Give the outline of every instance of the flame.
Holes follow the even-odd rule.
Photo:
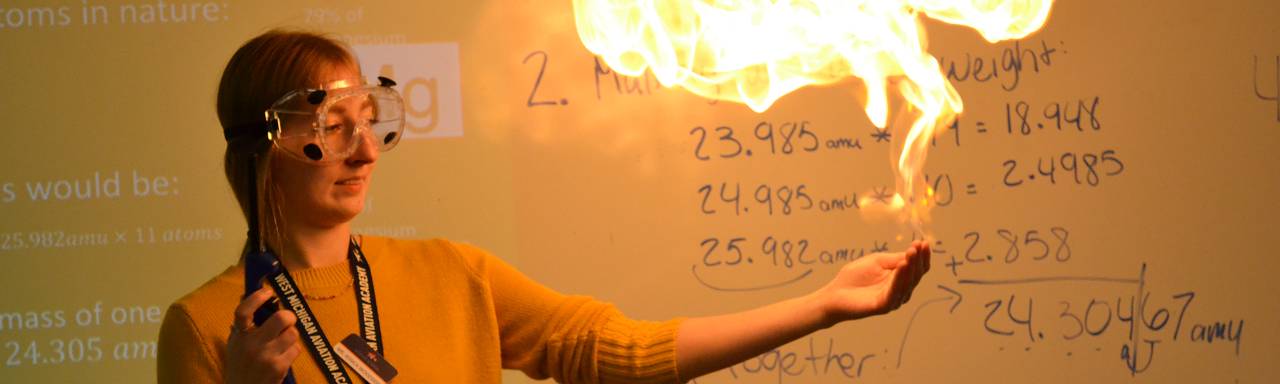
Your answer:
[[[849,76],[861,79],[866,89],[864,109],[874,126],[887,129],[890,92],[904,100],[909,129],[900,148],[895,149],[896,192],[881,205],[918,229],[926,222],[931,196],[920,172],[926,159],[928,139],[964,110],[960,97],[943,75],[936,59],[927,53],[922,16],[975,29],[989,42],[1021,38],[1039,29],[1047,19],[1052,0],[644,0],[573,0],[578,33],[585,46],[621,75],[640,76],[648,68],[664,87],[682,87],[700,96],[743,103],[756,112],[763,112],[782,96],[807,85],[830,84]]]

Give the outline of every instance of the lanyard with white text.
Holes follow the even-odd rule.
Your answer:
[[[334,352],[332,347],[305,299],[297,288],[297,284],[285,268],[281,268],[281,272],[270,278],[271,283],[277,295],[288,308],[295,312],[297,319],[295,324],[302,338],[307,344],[312,357],[326,374],[327,381],[332,384],[352,383]],[[349,246],[348,259],[351,271],[357,304],[360,332],[369,347],[385,356],[383,348],[376,299],[371,271],[365,256],[357,243],[352,239]]]

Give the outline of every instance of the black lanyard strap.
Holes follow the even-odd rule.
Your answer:
[[[360,247],[353,239],[349,248],[350,268],[354,283],[357,305],[359,309],[359,322],[361,329],[361,335],[372,349],[380,353],[385,357],[386,353],[383,348],[380,326],[379,314],[371,269]]]
[[[305,299],[286,268],[281,268],[280,272],[269,279],[276,293],[287,307],[294,311],[298,320],[295,325],[307,345],[311,355],[325,373],[327,381],[331,384],[353,383],[346,372]],[[358,320],[361,330],[361,335],[369,346],[385,356],[380,329],[380,324],[371,270],[365,257],[358,244],[352,239],[349,246],[348,259],[352,276],[358,310]]]

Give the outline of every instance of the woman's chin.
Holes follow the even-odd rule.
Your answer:
[[[339,212],[346,218],[347,221],[353,220],[357,216],[363,212],[365,206],[364,199],[352,199],[355,201],[348,202],[344,202]]]
[[[364,203],[363,194],[359,198],[353,197],[342,198],[337,200],[334,205],[330,206],[326,215],[332,221],[339,223],[344,223],[349,222],[354,219],[364,211]]]

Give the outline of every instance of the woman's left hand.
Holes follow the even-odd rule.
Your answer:
[[[682,379],[690,379],[719,370],[770,350],[821,329],[830,327],[840,322],[889,312],[899,307],[909,299],[912,291],[929,268],[930,249],[926,243],[915,242],[903,253],[881,253],[866,255],[843,266],[837,276],[823,288],[803,296],[747,311],[715,316],[692,318],[682,323],[676,340],[677,362]]]
[[[912,292],[923,276],[930,268],[931,249],[925,242],[916,241],[903,253],[879,253],[868,255],[845,265],[834,279],[817,293],[822,298],[830,324],[887,313],[896,309],[909,301]]]

